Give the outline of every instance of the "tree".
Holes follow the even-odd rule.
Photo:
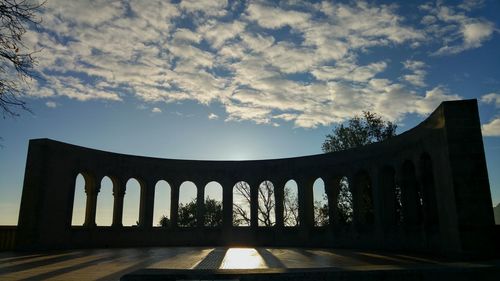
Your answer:
[[[167,216],[163,215],[160,219],[159,223],[158,221],[158,226],[166,228],[166,227],[170,227],[171,226],[171,222],[169,218]]]
[[[222,202],[214,199],[207,198],[205,201],[205,226],[213,227],[217,227],[222,225]],[[197,204],[196,199],[193,199],[192,201],[186,204],[180,204],[179,208],[178,225],[182,227],[193,227],[197,226],[197,216],[196,218]],[[170,219],[165,215],[163,215],[158,222],[158,226],[163,227],[170,227],[171,223]]]
[[[339,151],[362,146],[388,139],[396,135],[396,131],[397,125],[389,121],[384,121],[381,117],[374,113],[368,111],[364,111],[362,116],[356,116],[346,122],[348,124],[342,124],[333,129],[331,134],[326,135],[326,139],[322,145],[322,149],[324,153]]]
[[[223,216],[222,207],[222,202],[214,199],[210,199],[208,196],[205,202],[205,211],[204,220],[205,226],[213,227],[217,227],[222,226],[222,220]]]
[[[346,122],[346,124],[342,124],[333,129],[331,134],[326,135],[326,138],[322,145],[322,150],[326,153],[339,151],[362,146],[388,139],[396,135],[397,125],[389,121],[384,121],[382,117],[368,111],[364,111],[362,116],[356,116]],[[345,177],[340,180],[340,189],[337,203],[337,207],[339,212],[339,221],[343,224],[349,224],[352,220],[353,211],[352,204],[352,196],[347,179]]]
[[[263,181],[259,187],[258,192],[258,220],[260,225],[267,226],[273,226],[275,223],[275,201],[273,184],[269,181]],[[243,202],[233,202],[233,224],[237,226],[242,225],[250,225],[250,217],[249,210],[245,206],[250,206],[251,199],[250,194],[250,186],[245,182],[238,182],[235,186],[236,192],[243,200]],[[286,187],[284,189],[284,214],[283,218],[286,225],[297,226],[299,222],[298,215],[298,206],[297,199],[291,192],[290,188]]]
[[[17,109],[29,110],[24,101],[20,98],[27,85],[27,80],[32,78],[34,75],[33,67],[36,63],[34,56],[35,51],[31,51],[23,42],[23,36],[26,32],[29,26],[37,26],[39,22],[35,15],[37,11],[43,4],[39,4],[32,1],[24,0],[2,0],[0,3],[0,106],[2,109],[3,118],[7,115],[18,116]]]

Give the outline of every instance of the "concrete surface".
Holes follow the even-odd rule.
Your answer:
[[[138,270],[145,269],[151,270],[148,274],[162,274],[161,270],[172,269],[192,269],[207,272],[214,269],[237,269],[253,271],[267,268],[274,269],[274,273],[283,273],[304,268],[311,270],[323,269],[327,271],[357,272],[364,271],[368,272],[377,271],[385,272],[406,270],[412,272],[428,269],[434,270],[451,269],[455,272],[467,271],[486,272],[492,268],[499,272],[500,260],[476,261],[466,261],[454,260],[422,255],[341,249],[301,248],[267,248],[259,247],[255,248],[195,247],[174,247],[172,248],[134,248],[112,249],[93,249],[65,251],[6,252],[0,253],[0,280],[119,280],[121,276]]]

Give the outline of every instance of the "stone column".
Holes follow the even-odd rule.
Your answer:
[[[205,204],[204,200],[205,194],[205,186],[200,185],[196,185],[197,187],[197,210],[196,214],[197,218],[197,226],[201,228],[202,227],[204,227],[205,223]]]
[[[179,191],[180,185],[174,182],[171,186],[171,203],[170,208],[171,224],[174,228],[178,226],[178,217],[179,197]]]
[[[113,194],[114,198],[113,211],[113,219],[112,226],[115,227],[121,227],[123,226],[122,222],[123,212],[124,198],[126,190],[125,184],[123,181],[119,180],[114,180],[113,183]]]
[[[86,204],[85,219],[84,226],[89,227],[95,227],[96,225],[96,213],[97,197],[100,190],[100,186],[95,185],[94,181],[92,180],[87,180],[87,178],[86,177],[85,186],[86,200]]]
[[[325,181],[325,190],[327,195],[328,203],[329,226],[332,228],[339,223],[339,214],[337,206],[337,200],[340,189],[340,182],[341,178],[339,177],[334,177],[330,178],[326,178]]]
[[[405,168],[404,166],[399,176],[399,180],[401,187],[402,196],[401,196],[403,216],[405,225],[416,225],[418,221],[418,211],[417,202],[418,198],[417,191],[417,184],[413,166],[408,166]]]
[[[378,183],[378,186],[374,186],[374,190],[379,192],[378,198],[375,202],[375,207],[376,215],[382,229],[387,230],[393,227],[397,224],[396,209],[396,186],[394,178],[394,172],[392,168],[387,167],[381,168],[378,172],[378,180],[374,179],[373,183]]]
[[[384,176],[381,175],[381,171],[377,167],[373,167],[369,173],[371,188],[372,203],[373,213],[373,224],[371,225],[371,229],[369,229],[377,238],[381,243],[387,242],[384,238],[384,231],[388,228],[386,224],[383,219],[385,213],[388,213],[386,209],[390,206],[384,204],[383,201],[385,195],[385,191],[380,184],[380,178]]]
[[[274,185],[275,205],[275,221],[276,219],[275,224],[277,228],[283,228],[284,226],[284,192],[285,186],[283,181],[276,181],[276,184]]]
[[[353,219],[352,224],[354,228],[354,229],[358,229],[362,223],[361,216],[361,205],[360,198],[361,200],[360,187],[360,182],[359,175],[355,175],[349,178],[350,181],[349,186],[351,190],[352,197]]]
[[[253,229],[254,228],[258,227],[258,199],[259,185],[254,183],[249,183],[250,185],[250,221],[251,221],[250,225]]]
[[[152,228],[153,222],[154,203],[155,189],[155,183],[150,181],[140,181],[141,189],[140,207],[139,226],[142,228]]]
[[[233,215],[233,187],[230,182],[226,182],[224,183],[223,184],[223,203],[222,201],[223,207],[223,226],[226,230],[227,229],[232,227]]]
[[[299,216],[300,224],[299,222],[300,227],[306,228],[310,228],[314,227],[314,213],[313,190],[313,181],[311,180],[302,179],[297,181],[298,186],[299,208]]]

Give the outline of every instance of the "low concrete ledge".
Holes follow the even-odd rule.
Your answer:
[[[369,280],[386,281],[397,280],[414,281],[437,280],[441,281],[446,280],[460,281],[465,280],[487,280],[496,281],[500,280],[500,260],[485,264],[465,264],[461,263],[455,264],[431,265],[413,266],[408,268],[392,266],[359,266],[351,268],[338,268],[334,267],[324,268],[306,268],[284,269],[280,268],[258,269],[218,269],[214,270],[172,269],[143,269],[125,275],[120,278],[121,281],[150,281],[163,280],[167,281],[182,280],[195,280],[199,281],[204,280],[250,281],[259,280],[263,281],[272,280],[286,281],[305,280],[323,281],[330,280],[352,281]]]

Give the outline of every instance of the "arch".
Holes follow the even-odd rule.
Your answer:
[[[154,193],[154,199],[153,222],[153,227],[169,227],[171,218],[170,214],[171,188],[169,184],[164,180],[160,180],[155,184]]]
[[[86,206],[86,196],[85,187],[86,181],[83,174],[79,173],[75,179],[75,186],[73,206],[72,215],[71,226],[79,226],[83,225],[85,220]]]
[[[139,181],[135,178],[130,178],[126,183],[124,201],[123,216],[122,220],[123,226],[138,226],[140,222],[139,223],[140,201],[141,191],[142,187]]]
[[[195,227],[197,223],[197,187],[193,182],[189,181],[185,181],[180,185],[179,194],[178,224],[179,227]]]
[[[250,212],[250,186],[247,182],[243,181],[238,181],[233,187],[233,226],[250,226],[251,215]]]
[[[352,191],[350,185],[348,177],[344,176],[340,178],[339,189],[339,193],[337,199],[336,205],[338,212],[338,222],[343,225],[350,225],[353,221],[353,215],[354,211]]]
[[[357,173],[355,177],[356,185],[356,193],[354,199],[357,204],[354,204],[355,210],[355,214],[357,211],[357,218],[360,223],[366,225],[370,225],[374,223],[374,209],[373,198],[372,185],[370,176],[367,171],[362,170]]]
[[[298,195],[298,186],[295,180],[291,179],[286,182],[284,187],[284,191],[283,200],[284,201],[283,206],[284,213],[283,218],[284,222],[284,226],[289,227],[295,227],[299,226],[299,213],[298,208],[299,210]]]
[[[329,224],[328,198],[327,197],[324,180],[318,177],[313,183],[314,217],[314,226],[325,226]]]
[[[210,181],[205,187],[205,193],[204,204],[205,208],[204,219],[204,226],[211,227],[217,227],[222,226],[222,220],[223,216],[222,209],[222,204],[223,188],[221,184],[215,181]]]
[[[111,226],[113,217],[113,187],[114,185],[112,180],[108,176],[104,176],[101,181],[100,186],[100,190],[98,194],[97,200],[96,215],[96,226]]]
[[[274,226],[276,222],[276,217],[274,187],[273,183],[269,180],[265,180],[259,185],[258,192],[258,226],[263,226],[267,227]]]
[[[423,199],[419,184],[416,176],[415,167],[412,161],[407,160],[403,162],[400,182],[402,195],[401,197],[404,222],[406,224],[413,225],[417,225],[421,223],[423,218],[422,209],[423,211]]]

